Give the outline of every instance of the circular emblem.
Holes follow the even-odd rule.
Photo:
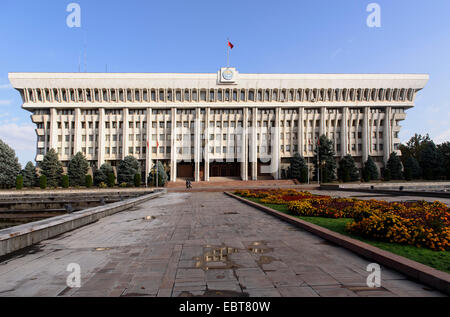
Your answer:
[[[232,70],[228,69],[227,69],[223,71],[222,76],[225,80],[231,80],[233,78],[233,74],[234,75]]]

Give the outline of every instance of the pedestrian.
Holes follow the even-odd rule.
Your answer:
[[[186,179],[186,189],[190,188],[189,187],[189,181],[190,180]]]

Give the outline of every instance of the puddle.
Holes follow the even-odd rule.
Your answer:
[[[201,256],[192,258],[196,261],[195,266],[196,268],[200,268],[206,271],[213,269],[228,269],[237,268],[237,265],[228,257],[232,254],[238,252],[238,249],[224,245],[218,246],[206,245],[204,248],[204,252]]]
[[[249,250],[249,251],[255,254],[261,254],[268,253],[273,251],[273,248],[271,248],[267,247],[267,243],[263,241],[257,241],[252,243],[246,248]]]
[[[259,260],[256,261],[259,266],[262,267],[262,265],[267,264],[269,264],[275,261],[279,261],[279,260],[273,257],[269,256],[260,256]]]
[[[99,248],[95,248],[94,251],[105,251],[110,249],[111,248],[100,247]]]

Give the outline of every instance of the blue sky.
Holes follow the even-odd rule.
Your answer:
[[[409,111],[400,136],[404,142],[416,133],[429,133],[437,143],[450,140],[450,100],[447,96],[450,86],[450,0],[421,1],[417,0],[344,0],[279,0],[275,1],[257,0],[190,0],[173,0],[155,1],[133,0],[122,1],[110,0],[1,0],[0,7],[0,137],[15,148],[22,165],[35,157],[35,136],[29,113],[21,109],[20,95],[9,86],[7,72],[78,72],[79,58],[85,43],[87,44],[87,72],[103,72],[108,67],[108,72],[214,72],[226,63],[226,41],[228,36],[235,46],[230,63],[244,73],[430,73],[430,82],[418,95],[416,107]],[[69,28],[66,24],[66,6],[74,1],[81,6],[81,28]],[[381,6],[381,28],[369,28],[366,23],[367,15],[366,6],[374,1]]]

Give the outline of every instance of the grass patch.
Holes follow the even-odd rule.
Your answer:
[[[349,234],[346,230],[346,225],[353,220],[351,219],[341,218],[337,219],[320,217],[314,217],[294,216],[303,220],[328,229],[333,231],[369,244],[376,247],[410,259],[445,272],[450,273],[450,251],[435,251],[423,248],[418,248],[414,246],[395,243],[376,241]],[[273,209],[284,213],[288,213],[287,205],[266,204],[259,201],[262,199],[254,198],[245,198],[247,199]]]

